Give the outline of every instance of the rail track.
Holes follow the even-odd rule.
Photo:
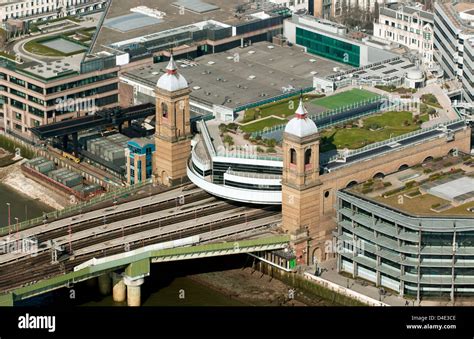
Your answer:
[[[177,205],[175,201],[165,201],[125,211],[116,215],[107,217],[105,222],[108,226],[115,222],[126,220],[162,211],[171,210],[168,215],[164,215],[144,224],[138,223],[114,229],[75,240],[67,241],[70,231],[74,233],[90,231],[104,226],[104,221],[101,217],[53,230],[46,230],[37,234],[40,245],[54,240],[61,244],[66,249],[65,260],[61,256],[58,262],[52,263],[52,249],[42,249],[34,256],[29,255],[14,259],[0,265],[0,292],[4,292],[45,279],[72,271],[74,267],[94,257],[98,258],[124,252],[127,237],[134,236],[134,241],[128,243],[127,250],[132,250],[144,246],[224,229],[233,226],[277,215],[280,210],[271,206],[256,208],[245,207],[240,204],[219,200],[204,192],[187,197],[185,205]],[[206,223],[192,223],[194,219],[210,217],[214,215],[216,219]],[[103,244],[102,249],[96,249],[98,244]],[[182,223],[183,227],[173,226]],[[198,205],[200,201],[206,202],[202,205]],[[84,253],[76,256],[80,252]]]

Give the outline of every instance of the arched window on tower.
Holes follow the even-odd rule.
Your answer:
[[[162,113],[162,117],[167,119],[168,117],[168,108],[167,104],[163,102],[161,105]]]
[[[311,149],[307,149],[304,154],[304,159],[305,169],[310,169],[312,166],[312,151]]]
[[[296,161],[297,155],[295,149],[291,148],[290,151],[290,164],[295,165],[296,165]]]

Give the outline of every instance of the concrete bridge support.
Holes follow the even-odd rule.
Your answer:
[[[101,275],[98,277],[99,290],[102,295],[106,295],[110,294],[112,287],[111,278],[109,274],[110,273],[106,273]]]
[[[96,278],[92,278],[85,281],[87,282],[85,282],[87,287],[90,288],[96,288],[97,284],[97,280],[99,280],[95,277]]]
[[[124,302],[126,299],[127,292],[127,288],[125,284],[123,276],[120,274],[113,272],[112,275],[112,280],[113,298],[114,302]]]
[[[141,285],[143,284],[144,280],[143,278],[136,278],[132,277],[124,276],[124,282],[127,287],[127,302],[128,306],[135,307],[140,306],[141,304]]]

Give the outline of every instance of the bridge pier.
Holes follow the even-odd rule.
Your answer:
[[[77,157],[78,157],[79,153],[78,154],[79,148],[78,137],[78,133],[76,132],[72,134],[73,146],[73,150],[74,154],[73,155]]]
[[[95,288],[97,285],[97,280],[99,279],[95,278],[87,279],[85,283],[87,287],[91,288]]]
[[[124,282],[127,287],[127,305],[132,307],[136,307],[141,305],[141,286],[144,282],[144,278],[136,278],[132,277],[124,276]]]
[[[63,135],[62,138],[63,150],[67,151],[68,141],[68,135],[66,134],[67,135]]]
[[[99,290],[102,295],[106,295],[110,294],[112,286],[110,274],[106,273],[101,275],[98,278]]]
[[[123,276],[122,275],[115,272],[113,272],[112,275],[113,294],[113,298],[114,302],[124,302],[126,299],[126,287]]]

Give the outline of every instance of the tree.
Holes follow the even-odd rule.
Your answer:
[[[8,39],[8,35],[6,30],[0,28],[0,48],[4,49],[6,47]]]
[[[374,6],[374,18],[378,23],[379,15],[379,5],[378,1],[375,1]]]
[[[225,135],[224,139],[224,143],[228,145],[229,146],[235,145],[234,144],[233,138],[229,135]]]

